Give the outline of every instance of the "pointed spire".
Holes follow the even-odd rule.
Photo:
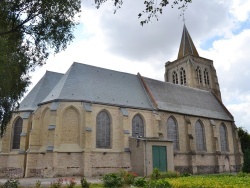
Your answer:
[[[195,46],[193,42],[185,25],[185,23],[183,29],[182,37],[181,41],[178,55],[177,59],[179,59],[187,55],[193,55],[199,57],[198,51],[197,51]]]

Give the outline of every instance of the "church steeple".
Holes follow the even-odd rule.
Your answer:
[[[199,57],[198,51],[197,51],[195,46],[193,42],[185,25],[186,24],[184,24],[182,36],[177,59],[179,59],[187,55],[192,55],[198,57]]]
[[[216,71],[213,65],[213,61],[202,57],[200,57],[194,44],[185,25],[184,24],[183,30],[178,56],[176,60],[171,62],[170,61],[166,62],[165,67],[165,81],[175,84],[183,85],[188,87],[197,88],[203,90],[212,91],[217,97],[217,98],[221,100],[221,96],[220,89],[217,76]]]

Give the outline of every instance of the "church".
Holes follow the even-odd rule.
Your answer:
[[[123,170],[135,172],[142,176],[149,176],[155,167],[163,171],[177,171],[181,173],[202,174],[232,172],[237,172],[241,169],[243,158],[234,118],[222,102],[218,79],[212,60],[200,57],[185,25],[184,24],[178,55],[175,61],[165,63],[165,81],[160,81],[145,77],[139,74],[135,75],[74,62],[65,74],[47,71],[45,74],[20,104],[19,110],[15,111],[0,144],[0,177],[42,177],[83,176],[90,177]]]

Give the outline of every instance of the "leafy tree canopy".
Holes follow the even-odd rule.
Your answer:
[[[165,7],[170,4],[172,8],[177,5],[179,9],[182,9],[182,14],[180,15],[183,15],[186,7],[187,7],[188,3],[190,3],[193,1],[191,0],[149,0],[145,0],[144,2],[145,8],[142,12],[138,14],[138,18],[142,18],[143,19],[139,22],[142,26],[147,23],[151,21],[152,18],[156,18],[154,19],[158,20],[158,13],[162,14],[163,12],[164,7]],[[108,1],[112,1],[114,4],[115,9],[114,10],[114,14],[117,10],[117,9],[121,8],[122,4],[123,4],[124,0],[95,0],[96,7],[98,8],[104,3]]]
[[[250,135],[244,128],[240,127],[238,129],[238,134],[241,144],[241,148],[243,153],[245,153],[246,150],[249,150],[250,152]]]
[[[0,3],[0,73],[1,82],[0,80],[0,136],[3,136],[4,132],[13,112],[18,105],[19,100],[23,95],[29,83],[28,71],[33,70],[37,65],[44,65],[50,53],[56,53],[66,48],[68,44],[73,38],[73,30],[77,24],[76,15],[81,11],[81,0],[1,0]]]

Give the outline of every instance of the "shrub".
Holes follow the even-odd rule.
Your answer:
[[[138,174],[134,172],[122,171],[121,170],[120,175],[123,179],[125,184],[129,185],[133,184],[135,177],[139,176],[138,175]]]
[[[60,178],[55,182],[51,182],[51,186],[50,184],[49,188],[60,188],[62,186],[63,180],[64,179]]]
[[[167,178],[173,178],[180,177],[180,176],[179,172],[174,172],[170,171],[166,172],[162,172],[158,169],[156,168],[152,170],[154,171],[153,172],[150,177],[152,179],[150,180],[155,180]]]
[[[86,178],[82,177],[81,180],[81,187],[84,188],[90,188],[90,184],[91,183],[87,182]]]
[[[74,188],[74,187],[76,184],[75,178],[71,178],[69,181],[69,184],[66,178],[65,180],[67,185],[67,188]]]
[[[15,179],[10,179],[8,180],[4,183],[3,188],[18,188],[20,183],[19,180]]]
[[[161,177],[160,173],[161,174],[160,170],[156,168],[155,169],[154,167],[153,172],[150,177],[152,180],[156,180],[161,178],[160,175]]]
[[[123,178],[119,175],[115,173],[110,173],[105,175],[104,175],[102,179],[103,183],[104,183],[104,187],[108,187],[112,188],[117,187],[121,187],[124,183],[124,182]]]
[[[152,180],[147,182],[146,187],[147,188],[170,188],[172,187],[170,183],[165,179],[160,179],[158,180]]]
[[[146,185],[147,181],[145,178],[146,177],[136,177],[134,180],[133,185],[137,187],[144,187]]]
[[[185,173],[181,174],[181,177],[186,177],[193,176],[189,173]]]
[[[249,174],[244,172],[240,172],[236,175],[239,177],[245,177],[249,176]]]
[[[245,150],[244,155],[244,161],[242,171],[248,173],[250,173],[250,149],[246,149],[248,150]]]
[[[41,181],[39,180],[37,180],[35,186],[36,188],[40,188],[41,186]]]
[[[180,177],[180,176],[179,172],[167,171],[169,172],[160,172],[160,179],[169,178],[175,178]]]

